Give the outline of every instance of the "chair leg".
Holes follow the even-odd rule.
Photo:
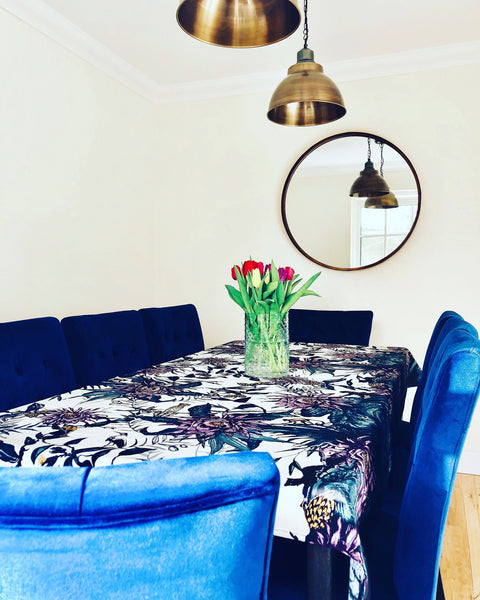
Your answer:
[[[441,573],[439,573],[438,579],[436,596],[436,600],[445,600],[443,585],[441,577]]]
[[[333,600],[334,596],[333,567],[333,558],[332,554],[334,551],[328,547],[315,544],[307,544],[307,600]]]

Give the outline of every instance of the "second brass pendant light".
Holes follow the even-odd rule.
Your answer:
[[[286,38],[297,29],[300,23],[300,14],[296,5],[296,0],[182,0],[177,11],[177,20],[181,28],[191,36],[211,44],[234,48],[249,48],[267,45]],[[322,66],[314,61],[314,53],[308,46],[308,0],[304,0],[304,47],[297,54],[297,63],[288,69],[288,75],[277,87],[271,99],[267,115],[271,121],[282,125],[301,126],[317,125],[337,120],[345,115],[346,110],[341,93],[333,81],[324,74]]]
[[[278,85],[271,99],[267,115],[270,120],[281,125],[300,126],[308,126],[322,124],[337,120],[345,115],[346,110],[343,98],[337,86],[329,77],[324,74],[322,66],[314,61],[314,53],[308,46],[308,0],[304,0],[304,28],[303,32],[304,46],[297,54],[297,63],[288,69],[288,76]]]

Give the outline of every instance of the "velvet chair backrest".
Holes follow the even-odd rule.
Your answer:
[[[458,339],[463,337],[463,333],[466,332],[473,336],[478,336],[477,330],[470,323],[466,321],[458,314],[454,314],[445,320],[443,326],[437,336],[431,352],[428,356],[428,362],[426,359],[421,379],[415,395],[410,422],[410,448],[414,445],[418,435],[417,431],[421,425],[422,419],[422,413],[428,409],[428,405],[431,400],[430,396],[425,396],[425,387],[429,377],[430,370],[437,368],[441,362],[445,353]],[[413,408],[417,411],[413,415]],[[413,460],[410,455],[410,462]]]
[[[435,600],[442,541],[450,499],[459,459],[480,389],[480,345],[475,328],[460,327],[445,336],[426,376],[422,413],[415,434],[411,455],[409,474],[403,496],[400,513],[394,565],[394,582],[400,600]]]
[[[289,314],[289,334],[291,342],[310,342],[359,345],[368,345],[372,328],[373,312],[368,310],[352,311],[318,310],[302,309],[290,309]]]
[[[148,308],[140,309],[139,312],[143,320],[147,341],[151,365],[157,364],[171,360],[203,350],[204,346],[202,331],[196,307],[191,304],[182,305],[159,308]]]
[[[2,568],[0,574],[0,598],[38,600],[148,599],[153,600],[265,600],[279,479],[278,470],[272,458],[266,453],[240,452],[229,455],[214,455],[196,458],[149,461],[115,466],[88,468],[0,468],[0,553]]]
[[[55,317],[44,317],[4,323],[0,323],[0,410],[3,411],[34,402],[74,389],[76,385],[67,347],[60,323]]]
[[[146,339],[141,318],[138,312],[134,310],[114,312],[90,315],[70,316],[65,318],[61,321],[68,347],[78,388],[88,385],[96,385],[105,380],[117,376],[123,376],[131,374],[138,370],[149,366],[149,359]]]
[[[466,321],[459,314],[454,311],[449,310],[442,313],[436,323],[429,342],[425,356],[422,369],[422,376],[418,384],[411,410],[410,421],[413,430],[419,416],[419,412],[421,411],[423,394],[426,378],[429,370],[443,339],[451,330],[463,325]]]

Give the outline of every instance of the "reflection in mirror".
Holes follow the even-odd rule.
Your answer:
[[[391,143],[375,135],[364,133],[346,133],[330,137],[314,145],[299,158],[287,177],[282,196],[282,219],[288,235],[296,247],[309,259],[326,267],[339,270],[353,270],[367,268],[385,260],[399,249],[409,237],[418,219],[421,193],[418,178],[412,165],[406,156]],[[398,207],[388,209],[375,207],[370,198],[349,196],[353,182],[357,179],[367,160],[367,139],[371,140],[371,160],[375,169],[381,173],[398,203]],[[374,208],[365,208],[366,204],[373,204]]]

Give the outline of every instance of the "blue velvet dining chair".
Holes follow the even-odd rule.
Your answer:
[[[234,454],[152,461],[93,468],[0,468],[0,598],[11,600],[113,600],[127,599],[174,600],[265,600],[279,480],[278,468],[268,453],[239,452]]]
[[[475,328],[460,327],[445,336],[436,352],[424,381],[424,397],[412,444],[405,487],[401,500],[400,510],[393,509],[388,494],[380,510],[366,518],[362,530],[362,538],[365,544],[368,568],[372,584],[372,600],[434,600],[436,596],[443,534],[459,458],[479,394],[480,386],[480,345]]]
[[[192,304],[175,306],[156,308],[145,308],[139,310],[145,329],[151,365],[157,364],[185,356],[205,349],[202,331],[196,307]]]
[[[96,385],[107,379],[116,376],[125,376],[133,373],[138,370],[149,366],[149,359],[146,339],[142,321],[138,312],[134,310],[121,311],[97,314],[64,317],[61,322],[67,343],[78,388],[88,385]]]
[[[420,420],[424,405],[424,388],[429,372],[436,360],[440,360],[442,349],[449,346],[444,344],[445,338],[455,336],[455,331],[464,330],[469,331],[474,335],[478,334],[476,329],[455,311],[448,310],[442,313],[436,323],[428,345],[422,369],[422,375],[418,383],[409,420],[400,422],[397,434],[393,441],[392,456],[392,469],[390,478],[392,486],[401,491],[405,485],[408,462],[417,424]]]
[[[341,344],[368,345],[372,328],[373,312],[368,310],[348,311],[300,309],[290,309],[289,314],[289,336],[291,342],[311,342]]]
[[[5,411],[9,409],[28,404],[75,389],[76,385],[67,347],[60,323],[55,317],[43,317],[3,323],[0,324],[0,410]]]

